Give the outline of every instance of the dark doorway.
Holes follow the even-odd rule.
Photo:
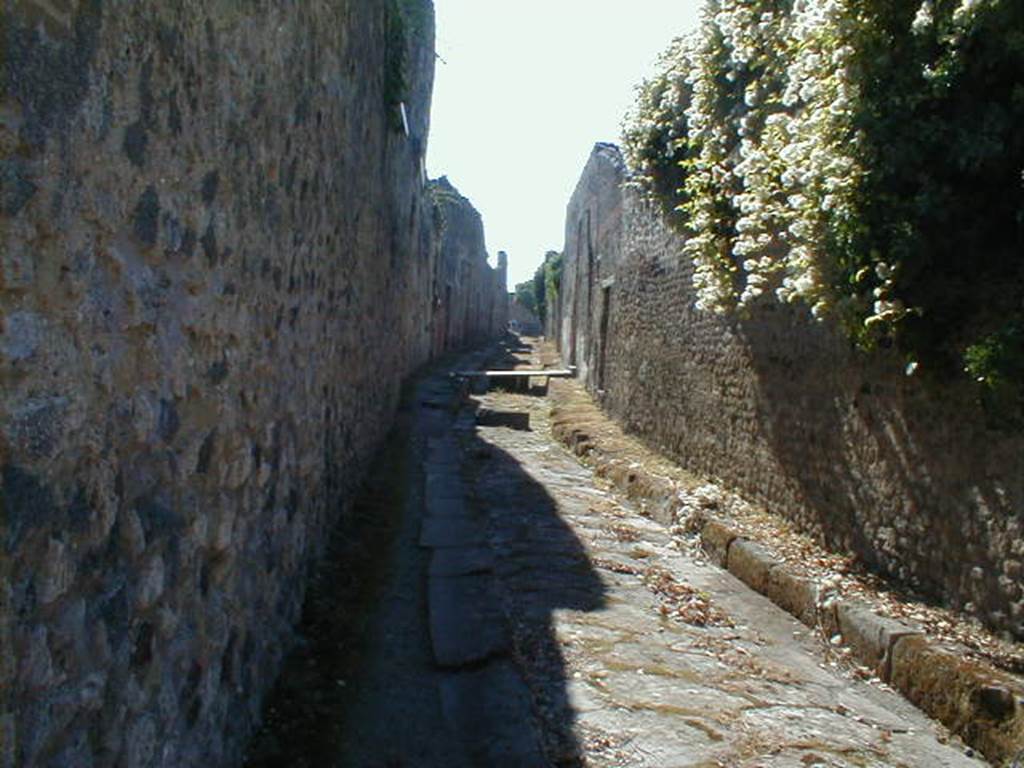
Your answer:
[[[597,388],[602,391],[605,386],[605,376],[611,297],[611,286],[605,286],[602,291],[602,296],[599,337],[599,356],[597,378]]]

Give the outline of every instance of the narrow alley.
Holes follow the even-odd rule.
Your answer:
[[[364,519],[377,533],[345,529],[336,534],[346,555],[324,573],[307,603],[304,650],[293,657],[268,705],[265,728],[250,752],[249,765],[416,766],[651,766],[796,767],[975,766],[984,764],[898,695],[827,665],[821,641],[800,623],[728,574],[679,547],[666,530],[619,497],[550,435],[550,400],[536,383],[529,393],[493,390],[463,397],[448,366],[421,380],[407,398],[398,427],[371,477]],[[539,365],[538,348],[526,340],[506,351],[498,367]],[[457,370],[496,362],[479,355],[456,361]]]

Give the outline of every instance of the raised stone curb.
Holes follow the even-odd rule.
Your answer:
[[[838,599],[823,601],[819,585],[812,579],[797,574],[779,562],[765,547],[741,536],[724,521],[701,510],[691,518],[687,526],[700,537],[701,546],[708,558],[811,628],[820,629],[829,639],[838,635],[859,660],[928,715],[935,718],[997,766],[1024,768],[1024,684],[988,664],[964,661],[964,654],[928,639],[920,629],[879,615],[859,601]],[[651,475],[638,465],[623,461],[623,456],[604,456],[597,439],[564,422],[553,429],[554,436],[595,468],[596,473],[609,479],[625,496],[645,502],[658,522],[669,524],[664,510],[673,509],[676,489],[669,480]]]
[[[697,532],[701,534],[702,546],[712,561],[722,567],[726,567],[728,552],[730,546],[737,536],[734,531],[718,521],[713,519],[702,518]]]
[[[756,543],[749,540],[736,538],[732,542],[728,548],[726,563],[727,570],[749,586],[762,594],[766,593],[772,568],[777,563],[769,552]]]
[[[822,614],[828,613],[827,609],[820,607],[820,589],[813,579],[796,575],[777,564],[772,567],[764,592],[767,597],[808,626],[814,626]]]
[[[837,603],[835,607],[840,636],[863,663],[873,669],[880,678],[888,682],[891,678],[891,656],[894,644],[901,638],[912,636],[923,636],[920,630],[891,619],[877,615],[866,606],[851,600],[845,600]]]
[[[891,683],[919,707],[938,719],[998,765],[1005,764],[1020,768],[1024,741],[1024,715],[1021,702],[1024,692],[1017,681],[985,665],[967,661],[954,651],[938,645],[921,636],[907,636],[897,640],[893,648]]]

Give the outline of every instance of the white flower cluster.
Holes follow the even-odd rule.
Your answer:
[[[830,307],[821,256],[829,218],[841,215],[863,172],[853,157],[859,139],[851,124],[857,87],[850,74],[851,47],[844,37],[849,11],[846,0],[797,0],[790,14],[777,12],[777,4],[766,0],[720,0],[709,6],[696,68],[692,70],[694,96],[686,116],[701,153],[689,190],[694,200],[692,228],[697,232],[686,247],[695,264],[695,283],[699,307],[716,310],[745,305],[772,291],[781,301],[805,300],[819,316]],[[733,212],[732,232],[722,226],[722,211]],[[743,94],[723,93],[723,70],[726,83]],[[729,115],[720,111],[734,94]]]
[[[867,327],[877,324],[891,327],[910,312],[895,296],[898,267],[888,255],[872,250],[859,254],[865,185],[878,162],[861,127],[865,108],[861,84],[884,71],[886,53],[878,54],[879,28],[861,0],[794,0],[789,9],[775,0],[706,0],[702,29],[695,38],[677,41],[663,62],[664,76],[634,117],[634,135],[661,142],[664,157],[672,158],[680,147],[688,147],[683,210],[689,235],[684,250],[694,264],[693,280],[699,310],[723,312],[745,307],[765,298],[806,304],[817,318],[837,311],[850,310]],[[928,36],[954,55],[959,41],[984,9],[1006,0],[960,0],[954,11],[934,0],[921,0],[916,15],[907,17],[907,38]],[[841,268],[834,248],[840,240],[848,250]],[[680,113],[684,114],[687,136],[676,136]],[[876,0],[881,19],[892,8]],[[850,284],[849,290],[835,288],[839,279]]]

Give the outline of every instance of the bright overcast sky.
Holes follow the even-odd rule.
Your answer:
[[[509,287],[530,277],[546,251],[563,249],[565,208],[595,141],[618,142],[622,116],[633,101],[633,87],[652,71],[653,60],[675,37],[696,27],[700,0],[446,0],[435,0],[437,19],[437,65],[427,163],[431,177],[445,175],[481,211],[491,263],[499,249],[509,252]]]

